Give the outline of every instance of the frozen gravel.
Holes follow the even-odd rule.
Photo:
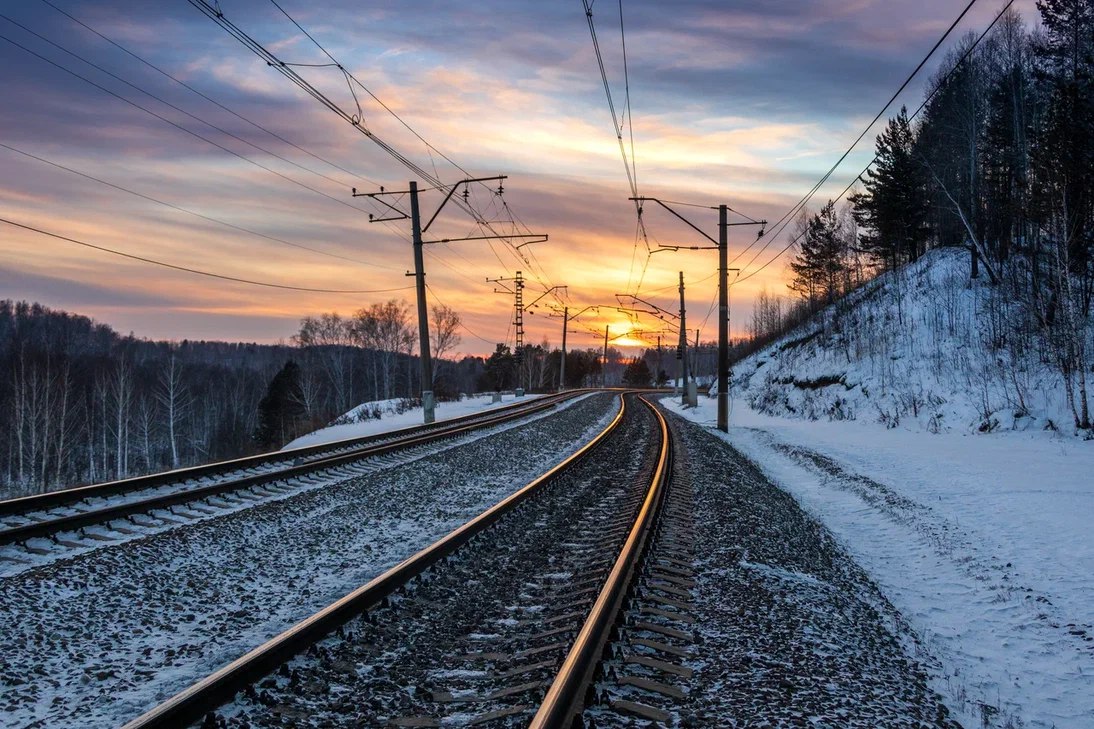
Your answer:
[[[256,691],[224,709],[230,727],[341,727],[386,726],[526,726],[538,705],[596,597],[641,504],[658,452],[653,415],[633,398],[624,421],[601,447],[448,559],[428,571],[402,595],[346,625],[342,630],[259,683]]]
[[[623,698],[653,706],[669,715],[666,725],[692,727],[955,727],[938,695],[931,691],[915,638],[902,618],[828,532],[736,450],[698,426],[671,415],[670,424],[679,437],[675,469],[693,485],[693,543],[689,578],[676,588],[693,621],[686,640],[667,640],[687,656],[677,659],[646,650],[645,654],[662,661],[676,660],[692,671],[690,675],[662,675],[656,679],[679,690],[683,696],[675,698],[648,692],[622,691],[613,680],[600,687],[611,698]],[[597,708],[597,727],[635,725],[633,716]]]
[[[296,494],[290,497],[53,562],[0,580],[0,656],[0,712],[5,727],[112,727],[128,720],[365,582],[533,479],[597,433],[616,412],[616,396],[600,393],[573,403],[554,415],[450,447],[407,464]]]

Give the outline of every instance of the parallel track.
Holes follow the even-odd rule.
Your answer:
[[[362,459],[382,456],[413,447],[448,439],[539,413],[583,392],[572,392],[447,421],[359,438],[271,453],[130,479],[69,489],[0,502],[0,520],[6,517],[9,525],[0,530],[0,544],[19,544],[35,538],[55,538],[58,534],[162,509],[256,488],[348,464]],[[90,499],[108,498],[121,495],[130,496],[129,500],[97,507],[90,506]],[[179,483],[180,488],[142,497],[139,492],[160,489]],[[214,483],[191,487],[181,485],[201,479],[216,479]],[[59,509],[69,512],[58,515],[49,512]]]
[[[627,410],[626,400],[621,395],[619,413],[596,438],[542,476],[472,520],[350,594],[127,724],[124,729],[189,726],[233,699],[237,695],[339,630],[349,621],[376,608],[424,572],[449,556],[584,460],[588,461],[623,420]],[[620,620],[627,595],[635,583],[636,570],[648,548],[670,478],[672,459],[671,435],[662,415],[645,398],[638,398],[655,416],[660,435],[655,468],[648,484],[644,485],[638,512],[611,567],[582,626],[532,723],[538,727],[569,727],[583,711],[593,677],[613,629]]]

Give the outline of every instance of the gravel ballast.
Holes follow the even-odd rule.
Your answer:
[[[915,637],[895,609],[825,529],[735,449],[702,428],[674,416],[668,416],[679,443],[676,467],[691,482],[694,502],[694,588],[690,590],[695,642],[686,665],[694,672],[689,679],[676,679],[687,696],[668,705],[675,725],[715,727],[905,727],[955,727],[937,695],[929,689]],[[622,716],[617,723],[597,722],[601,725],[628,725]]]
[[[599,393],[563,407],[557,413],[459,443],[411,462],[228,514],[57,561],[0,580],[0,620],[5,625],[0,642],[0,710],[6,727],[110,727],[119,725],[338,598],[475,515],[539,475],[599,432],[615,413],[617,396]]]

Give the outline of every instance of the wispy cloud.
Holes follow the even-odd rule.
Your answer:
[[[216,144],[196,138],[6,43],[0,41],[0,129],[5,143],[236,226],[364,262],[360,264],[310,253],[149,202],[0,149],[0,212],[14,219],[121,249],[246,277],[324,288],[402,287],[411,262],[406,223],[368,224],[369,203],[349,196],[349,187],[401,189],[412,175],[364,135],[337,118],[187,5],[55,0],[67,11],[241,114],[337,166],[310,156],[191,93],[100,40],[43,4],[29,2],[4,10],[29,28],[217,126],[289,159],[289,164],[201,124],[0,22],[0,32]],[[499,0],[457,4],[432,0],[412,6],[390,0],[367,4],[339,0],[317,4],[287,2],[285,7],[386,104],[438,148],[475,174],[509,173],[504,200],[478,188],[476,202],[491,218],[507,219],[506,201],[529,227],[552,237],[518,255],[501,243],[465,243],[432,247],[427,259],[430,288],[465,314],[469,326],[492,341],[506,338],[512,305],[484,280],[523,269],[532,287],[567,283],[573,302],[606,304],[642,279],[645,291],[672,286],[681,269],[690,283],[689,298],[700,322],[714,293],[710,252],[659,254],[647,260],[646,242],[636,238],[635,216],[581,6]],[[726,202],[757,217],[778,218],[824,172],[957,12],[950,2],[930,0],[911,5],[873,0],[753,3],[734,0],[624,2],[638,182],[644,193],[709,205]],[[265,291],[154,269],[5,228],[0,283],[13,294],[80,311],[148,336],[277,340],[289,336],[301,315],[327,309],[351,310],[370,302],[359,297]],[[462,175],[335,68],[299,67],[297,71],[347,110],[361,106],[365,128],[448,181]],[[292,63],[324,63],[329,60],[268,3],[246,0],[223,7],[230,18]],[[617,5],[607,4],[595,16],[616,101],[622,111],[623,83]],[[734,291],[736,328],[760,288],[781,289],[782,265],[778,262]],[[644,213],[652,243],[690,243],[694,232],[651,208]],[[457,237],[476,230],[473,222],[453,206],[436,222],[436,235]],[[529,340],[558,339],[559,323],[540,312],[528,318]],[[835,194],[871,155],[867,146],[822,194]],[[731,237],[731,250],[743,249],[755,234],[741,230]],[[700,224],[714,230],[712,210],[689,209]],[[602,326],[622,316],[608,310],[589,325]],[[440,195],[426,193],[422,207],[432,212]],[[487,351],[488,344],[467,341],[466,351]]]

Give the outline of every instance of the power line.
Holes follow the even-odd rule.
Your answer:
[[[304,148],[219,102],[145,59],[47,0],[41,0],[46,4],[74,22],[149,67],[218,107],[260,130],[314,158],[334,168],[369,182],[372,181]],[[142,88],[123,79],[16,22],[6,18],[26,31],[57,48],[110,76],[198,121],[298,168],[324,178],[341,186],[345,186],[344,182],[294,162],[239,137],[169,103]],[[305,184],[281,174],[199,135],[195,135],[202,140],[260,168],[359,212],[363,212],[360,208],[315,189]],[[205,216],[201,216],[210,220],[292,246],[357,263],[383,268],[396,269],[378,264],[364,262],[357,259],[341,256],[285,241],[281,239],[252,231]],[[79,75],[72,72],[65,68],[54,63],[58,67],[134,106],[189,133],[194,134],[148,110],[125,99]],[[401,237],[407,237],[404,232],[387,224],[387,227]],[[69,170],[77,174],[83,174],[73,170]],[[116,185],[117,189],[125,189]],[[96,178],[87,176],[90,180]],[[39,56],[43,60],[49,60]],[[187,212],[180,208],[175,208]]]
[[[364,212],[359,208],[345,201],[325,193],[241,154],[171,120],[143,106],[40,54],[0,33],[0,40],[4,40],[41,60],[138,109],[196,138],[283,179],[358,212]]]
[[[612,94],[602,53],[596,32],[592,9],[591,0],[583,0],[587,21],[611,116],[613,125],[613,132],[618,140],[630,189],[633,197],[638,197],[636,177],[632,168],[632,162],[628,157],[622,132],[622,128]],[[627,104],[629,109],[629,80],[628,89]],[[622,13],[622,4],[620,3],[620,13]],[[622,31],[622,14],[621,15],[621,33]]]
[[[250,280],[168,263],[158,260],[127,253],[103,246],[93,244],[0,217],[0,222],[23,229],[92,249],[133,260],[187,273],[256,286],[306,292],[344,294],[361,294],[384,293],[412,289],[413,286],[385,289],[363,290],[309,288]]]
[[[144,58],[130,49],[112,39],[54,4],[49,0],[41,0],[47,5],[103,40],[172,81],[230,114],[265,133],[331,167],[352,176],[374,184],[378,184],[293,142],[287,138],[223,104]],[[327,177],[330,180],[344,186],[343,182]],[[321,173],[312,171],[315,175]]]
[[[620,120],[615,104],[595,26],[592,8],[594,0],[583,0],[589,30],[613,125],[613,132],[617,139],[632,198],[639,198],[633,127],[633,115],[631,103],[628,62],[622,0],[618,2],[621,45],[623,62],[625,123],[628,130],[630,149],[629,158],[623,133],[624,124]],[[629,291],[634,278],[634,271],[637,258],[639,239],[643,240],[648,255],[651,251],[648,236],[641,213],[641,204],[635,200],[637,219],[636,231],[626,289]],[[639,283],[635,288],[635,294],[640,288],[649,261],[647,257]]]
[[[846,159],[854,149],[912,81],[950,34],[971,9],[977,0],[971,0],[911,73],[904,81],[873,119],[862,131],[842,155],[802,198],[771,226],[772,230],[765,243],[745,268],[751,265],[770,245],[773,240],[784,230],[798,210],[805,206],[808,202]],[[751,244],[736,255],[729,263],[730,266],[737,261],[761,239],[756,238]]]
[[[458,325],[478,340],[490,345],[495,345],[496,342],[485,338],[476,333],[464,324],[461,317]],[[440,305],[445,306],[444,302],[436,294],[430,286],[426,283],[426,288],[437,302]]]
[[[953,75],[969,57],[976,48],[1013,4],[1015,0],[1008,0],[992,21],[945,75],[942,80],[926,97],[916,110],[909,117],[909,121],[914,120],[923,110],[940,90],[946,86]],[[734,281],[731,286],[744,281],[759,273],[784,254],[803,237],[804,233],[794,238],[780,251],[758,269]],[[876,153],[874,157],[865,167],[843,190],[832,202],[842,199],[879,158]]]
[[[262,146],[241,137],[196,115],[129,81],[76,53],[45,37],[33,30],[1,13],[0,18],[4,19],[47,44],[76,59],[123,84],[188,117],[226,136],[306,172],[323,178],[344,187],[344,183],[323,173],[318,172],[267,149]]]
[[[306,251],[362,265],[391,270],[402,270],[391,266],[364,261],[314,248],[256,231],[173,204],[88,174],[4,143],[0,141],[0,147],[86,179],[183,213],[245,233]]]
[[[292,69],[290,64],[283,61],[275,54],[225,17],[218,5],[214,6],[205,0],[189,0],[190,3],[233,37],[310,96],[350,124],[408,169],[433,184],[450,189],[451,185],[445,185],[435,174],[431,174],[393,146],[380,138],[365,124],[358,99],[352,89],[352,84],[356,84],[405,127],[430,150],[430,157],[434,152],[469,177],[473,176],[453,160],[428,142],[404,120],[377,97],[289,14],[276,2],[272,3],[330,59],[346,79],[358,108],[359,114],[350,114]],[[468,203],[457,198],[454,203],[471,215],[478,225],[483,226],[493,234],[499,233],[488,220]],[[531,262],[511,241],[507,241],[509,249],[516,258],[531,266]],[[541,284],[546,285],[533,271],[534,276]],[[508,273],[508,268],[499,257],[499,261]]]

